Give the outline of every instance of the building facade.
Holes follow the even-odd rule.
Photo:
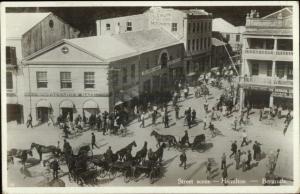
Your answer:
[[[230,63],[229,57],[224,47],[228,45],[224,42],[215,38],[212,38],[212,45],[211,62],[211,66],[213,67],[217,67],[223,69],[224,66],[228,63]]]
[[[242,75],[240,82],[241,86],[240,93],[242,106],[248,103],[258,107],[271,107],[274,105],[281,106],[284,108],[293,108],[293,55],[292,10],[289,8],[285,8],[281,10],[264,17],[260,18],[258,13],[252,10],[250,14],[247,15],[246,22],[246,30],[243,36],[243,63],[241,71]]]
[[[18,124],[24,122],[23,108],[24,100],[24,75],[23,68],[21,61],[24,57],[34,52],[51,44],[59,39],[65,38],[76,37],[79,33],[79,31],[65,23],[59,18],[51,13],[8,13],[5,15],[6,19],[6,60],[7,104],[7,122],[16,120]]]
[[[112,111],[117,107],[121,108],[129,113],[142,97],[144,93],[152,93],[157,89],[165,91],[169,91],[169,74],[171,67],[175,67],[176,63],[175,58],[180,64],[182,56],[181,52],[177,58],[175,57],[178,50],[182,49],[183,45],[165,31],[158,29],[135,32],[120,34],[88,37],[84,38],[68,39],[57,42],[29,56],[23,61],[25,65],[26,88],[25,95],[25,110],[32,113],[34,120],[47,121],[49,117],[55,119],[60,115],[66,116],[69,113],[73,119],[78,114],[88,116],[94,113],[106,111]],[[174,60],[170,60],[170,55],[174,55]]]
[[[106,19],[97,21],[97,31],[99,35],[124,33],[154,29],[162,29],[168,32],[184,45],[184,59],[180,67],[176,67],[177,76],[184,75],[183,79],[187,79],[189,80],[195,78],[201,73],[210,69],[212,26],[212,16],[211,14],[199,9],[179,10],[170,8],[152,7],[142,14],[137,15]]]

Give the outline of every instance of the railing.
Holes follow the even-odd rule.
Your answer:
[[[287,17],[289,18],[277,19],[279,18],[274,19],[270,19],[252,18],[247,18],[246,21],[246,27],[254,27],[271,28],[292,28],[292,17]]]
[[[253,76],[251,77],[239,77],[239,82],[242,83],[251,83],[263,85],[280,85],[289,86],[293,86],[293,80],[284,80],[279,78],[265,77]]]
[[[271,50],[261,49],[245,49],[245,54],[257,54],[272,55],[286,55],[291,56],[293,55],[293,51],[276,50]]]

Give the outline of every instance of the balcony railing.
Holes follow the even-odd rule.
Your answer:
[[[292,28],[292,17],[288,17],[290,18],[277,19],[279,18],[274,19],[270,19],[252,18],[247,18],[246,21],[246,27],[254,27],[271,28]]]
[[[289,86],[293,86],[293,80],[284,80],[279,78],[265,77],[253,76],[251,77],[240,77],[239,80],[240,83],[252,84],[267,85],[276,85]]]
[[[293,55],[293,51],[276,50],[271,50],[261,49],[245,49],[245,54],[256,54],[271,55],[286,55],[291,56]]]

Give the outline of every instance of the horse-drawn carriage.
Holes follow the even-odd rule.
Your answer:
[[[195,150],[203,152],[209,148],[211,144],[206,142],[206,138],[204,134],[200,134],[195,137],[192,143],[188,142],[186,139],[182,138],[182,139],[178,141],[178,146],[176,146],[180,149],[185,149],[192,148],[190,149]]]

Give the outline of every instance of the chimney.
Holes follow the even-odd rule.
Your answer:
[[[97,36],[101,36],[101,20],[96,20],[96,32]]]

